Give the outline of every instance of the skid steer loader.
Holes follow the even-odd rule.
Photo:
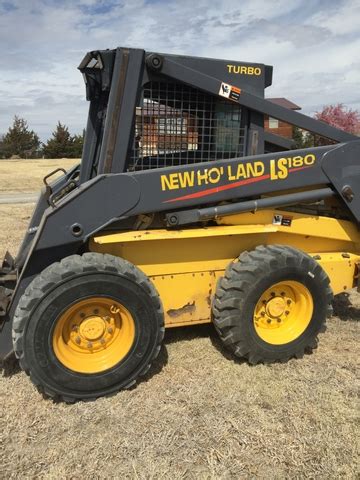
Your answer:
[[[90,106],[82,162],[52,181],[48,175],[24,239],[15,260],[7,253],[0,271],[0,356],[4,365],[15,355],[24,371],[43,394],[68,402],[98,398],[132,386],[149,368],[160,350],[165,328],[213,322],[222,342],[236,356],[246,358],[251,364],[281,362],[300,357],[316,348],[318,334],[324,330],[333,296],[356,286],[360,253],[360,143],[357,137],[264,99],[264,89],[272,83],[272,69],[269,65],[153,53],[138,49],[120,49],[88,52],[79,67],[84,77]],[[292,124],[329,140],[330,145],[293,151],[289,141],[264,130],[264,116]]]

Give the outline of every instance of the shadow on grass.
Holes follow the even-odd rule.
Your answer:
[[[334,297],[333,304],[333,315],[338,317],[340,320],[347,321],[360,321],[360,309],[352,305],[348,293],[342,293]]]
[[[14,375],[17,374],[22,371],[19,364],[18,360],[16,359],[14,354],[13,353],[1,366],[0,371],[4,377],[9,377]]]
[[[214,331],[212,324],[201,324],[199,325],[193,325],[185,326],[181,327],[167,328],[165,332],[164,345],[172,344],[177,342],[190,341],[197,338],[205,338],[210,336]]]
[[[214,327],[213,328],[213,333],[210,337],[211,342],[214,348],[216,348],[226,359],[231,361],[239,365],[241,365],[245,363],[247,363],[247,359],[238,357],[225,347]]]
[[[223,356],[227,359],[239,364],[246,363],[246,359],[239,358],[232,354],[223,344],[212,323],[206,324],[171,328],[166,331],[164,343],[165,345],[179,342],[188,341],[198,338],[209,338],[214,348]]]

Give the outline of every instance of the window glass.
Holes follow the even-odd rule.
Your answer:
[[[217,103],[215,111],[215,120],[214,124],[215,130],[215,147],[217,152],[236,152],[239,150],[240,132],[240,122],[241,120],[240,109],[234,110],[233,104],[221,103]]]
[[[269,128],[272,129],[277,129],[279,127],[279,123],[278,119],[277,119],[270,117],[269,118]]]
[[[162,118],[158,118],[158,124],[159,134],[187,135],[187,121],[185,118],[172,116],[174,117]]]

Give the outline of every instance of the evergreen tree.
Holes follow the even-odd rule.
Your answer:
[[[72,157],[70,158],[80,158],[82,155],[83,146],[84,142],[85,134],[85,130],[83,130],[82,134],[74,135],[72,138],[73,144],[72,153]]]
[[[72,136],[69,131],[68,127],[64,125],[59,121],[54,132],[52,133],[52,137],[44,144],[43,151],[44,156],[48,158],[77,158],[81,156],[83,141],[83,135],[76,135]]]
[[[38,156],[40,143],[39,136],[34,131],[29,129],[27,122],[25,119],[15,116],[14,119],[13,124],[5,135],[0,143],[0,157],[7,158],[16,155],[22,158],[33,158]]]

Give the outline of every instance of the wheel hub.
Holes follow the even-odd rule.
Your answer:
[[[275,318],[280,317],[284,313],[286,308],[286,304],[283,298],[281,297],[275,297],[273,298],[267,302],[266,307],[266,313],[271,317]]]
[[[254,319],[256,326],[266,329],[280,328],[283,323],[288,319],[292,309],[294,306],[294,302],[288,289],[283,287],[280,289],[275,289],[267,290],[262,296],[259,302],[258,302]]]
[[[255,329],[260,338],[269,343],[274,344],[282,344],[287,343],[297,338],[306,328],[310,322],[313,311],[313,302],[312,297],[308,289],[302,284],[298,282],[289,280],[274,285],[266,290],[261,296],[256,305],[254,313],[254,323]]]
[[[53,336],[53,346],[55,354],[61,363],[72,370],[84,373],[95,373],[112,367],[125,357],[133,344],[135,337],[135,326],[133,317],[123,305],[109,298],[99,297],[94,297],[79,301],[67,309],[59,318]]]
[[[72,329],[70,334],[69,345],[73,349],[78,351],[83,350],[93,352],[107,348],[111,344],[115,337],[121,331],[122,319],[120,309],[113,304],[106,309],[102,308],[96,308],[91,311],[83,308],[81,312],[76,312],[69,320],[72,324]]]
[[[79,332],[82,337],[86,340],[91,341],[97,340],[104,335],[106,327],[105,322],[103,318],[99,316],[91,316],[86,319],[82,321],[79,328]]]

